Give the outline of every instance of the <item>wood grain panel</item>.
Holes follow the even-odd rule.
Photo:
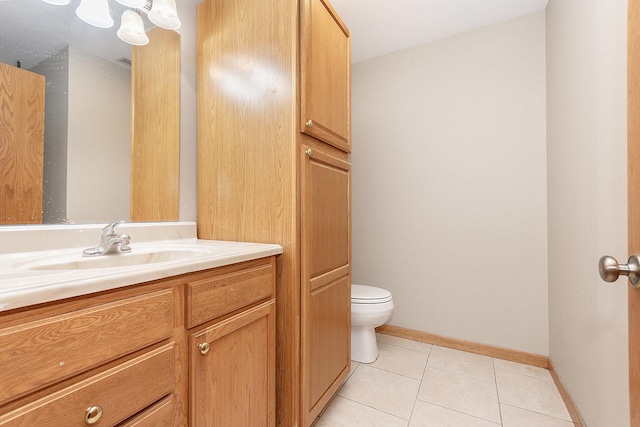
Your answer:
[[[170,427],[174,425],[174,409],[173,396],[169,396],[150,407],[142,413],[127,421],[117,427]]]
[[[0,390],[0,403],[7,400],[132,352],[171,336],[173,329],[173,295],[171,290],[164,290],[87,309],[69,313],[0,330]]]
[[[275,303],[271,301],[197,333],[190,339],[191,353],[191,389],[192,393],[191,406],[191,425],[199,427],[216,426],[238,426],[271,427],[275,426],[275,346]],[[198,352],[198,345],[207,342],[211,348],[205,355]]]
[[[627,110],[628,142],[628,254],[635,254],[640,253],[640,0],[628,0],[628,67],[627,71],[628,85],[628,106]],[[640,427],[640,365],[638,361],[640,357],[640,292],[630,286],[628,293],[629,349],[629,365],[630,409],[631,427]]]
[[[0,417],[0,426],[47,426],[86,427],[85,412],[88,407],[98,405],[102,407],[103,413],[98,425],[114,425],[130,417],[174,390],[174,350],[172,345],[167,345],[124,363],[61,391]]]
[[[277,258],[277,303],[278,401],[277,425],[287,427],[297,425],[299,414],[299,366],[300,290],[297,206],[297,155],[298,121],[297,90],[298,6],[296,1],[266,2],[262,0],[205,0],[197,6],[198,127],[198,237],[203,238],[281,244],[284,253]]]
[[[348,373],[350,365],[349,351],[350,345],[350,274],[342,278],[312,292],[306,307],[303,341],[304,345],[302,361],[303,367],[303,392],[307,395],[303,398],[306,420],[302,425],[309,425],[316,417],[333,396]]]
[[[303,146],[304,157],[301,170],[302,180],[302,201],[301,205],[302,213],[302,232],[306,254],[304,260],[307,264],[305,273],[305,277],[309,280],[328,272],[350,264],[350,164],[334,157],[325,154],[317,149],[309,151],[309,147]]]
[[[350,33],[328,1],[322,0],[305,0],[301,2],[302,8],[301,21],[301,131],[350,153]]]
[[[132,115],[131,186],[131,221],[177,221],[179,217],[179,174],[180,152],[180,35],[173,31],[156,28],[148,32],[150,43],[144,46],[132,46]]]
[[[329,155],[317,148],[301,146],[301,232],[302,246],[301,273],[302,279],[301,312],[301,365],[302,369],[301,386],[301,425],[309,426],[333,396],[348,373],[350,362],[350,340],[351,224],[350,163]]]
[[[0,63],[0,224],[37,224],[42,222],[44,131],[45,77],[28,71]]]
[[[209,278],[187,283],[187,326],[190,328],[239,309],[267,299],[273,296],[275,292],[275,256],[264,260],[251,263],[244,263],[237,267],[228,269],[221,269],[220,273]],[[236,271],[241,267],[242,271]]]

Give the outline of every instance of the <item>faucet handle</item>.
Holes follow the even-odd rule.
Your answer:
[[[102,231],[102,235],[114,235],[115,231],[118,226],[119,225],[124,223],[124,221],[119,221],[113,222],[104,227]]]

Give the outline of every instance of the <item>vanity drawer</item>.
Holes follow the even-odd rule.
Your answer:
[[[0,330],[0,403],[94,367],[170,337],[173,330],[173,294],[170,289],[151,293],[35,321]]]
[[[186,321],[188,329],[252,304],[270,298],[275,292],[275,256],[214,270],[214,276],[187,283],[187,298]]]
[[[174,408],[173,395],[170,395],[133,418],[118,425],[118,427],[170,427],[174,425],[174,417],[173,419]]]
[[[112,426],[128,418],[174,391],[174,363],[175,357],[173,343],[154,350],[43,398],[26,405],[0,417],[0,426],[51,426],[80,427],[92,423],[87,420],[92,417],[97,426]]]

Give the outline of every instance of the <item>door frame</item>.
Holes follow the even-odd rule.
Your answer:
[[[630,254],[640,253],[640,21],[640,0],[628,0],[628,27],[627,78],[628,92],[627,105],[628,133],[627,137],[628,157],[628,247]],[[629,348],[629,390],[631,427],[640,427],[640,365],[637,361],[640,356],[640,291],[630,286],[628,293]]]

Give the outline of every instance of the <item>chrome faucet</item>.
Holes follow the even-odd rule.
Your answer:
[[[101,239],[100,246],[89,248],[83,250],[83,256],[96,256],[108,254],[124,253],[132,251],[129,245],[130,241],[130,236],[124,233],[120,234],[115,233],[118,225],[124,223],[124,221],[120,221],[118,222],[114,222],[104,227],[101,233]]]

